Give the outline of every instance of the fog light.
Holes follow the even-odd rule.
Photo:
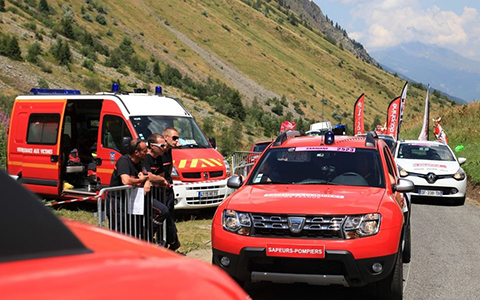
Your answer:
[[[452,188],[450,193],[453,194],[454,194],[458,193],[458,189],[454,188]]]
[[[230,259],[229,258],[224,256],[224,257],[221,258],[220,262],[224,267],[228,267],[230,263]]]
[[[383,269],[383,267],[381,263],[376,262],[376,263],[373,264],[372,267],[373,272],[377,273],[381,273]]]

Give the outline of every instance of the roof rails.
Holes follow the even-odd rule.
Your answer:
[[[304,136],[305,135],[304,132],[296,131],[291,131],[287,132],[284,132],[279,135],[275,141],[273,145],[275,146],[279,146],[283,144],[287,139],[294,137]]]
[[[375,131],[371,131],[366,134],[366,138],[365,145],[367,147],[375,147],[375,140],[378,139],[378,135]]]

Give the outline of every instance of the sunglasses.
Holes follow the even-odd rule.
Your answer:
[[[165,149],[166,145],[165,143],[161,144],[155,143],[150,143],[151,146],[156,146],[163,149],[164,147]]]
[[[175,141],[177,141],[179,138],[179,136],[172,136],[172,140]]]

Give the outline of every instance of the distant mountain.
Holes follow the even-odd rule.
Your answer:
[[[419,42],[414,42],[401,45],[381,51],[372,51],[371,54],[380,64],[418,82],[421,82],[425,84],[430,83],[433,88],[448,94],[462,99],[468,102],[480,99],[480,62],[468,59],[450,50],[436,46],[423,44]]]

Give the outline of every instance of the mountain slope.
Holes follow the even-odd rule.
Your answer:
[[[433,88],[438,89],[444,92],[461,98],[465,100],[470,101],[480,98],[480,62],[467,59],[452,51],[435,46],[431,46],[416,42],[402,45],[382,51],[372,52],[372,55],[382,64],[417,81],[431,84]]]
[[[353,105],[359,95],[364,92],[367,97],[365,112],[368,125],[375,119],[383,120],[389,101],[399,95],[404,82],[347,50],[347,43],[333,43],[330,37],[307,21],[306,13],[303,18],[275,1],[203,0],[166,0],[159,3],[153,0],[47,1],[54,12],[39,12],[38,4],[31,0],[6,2],[7,12],[0,12],[2,23],[0,35],[17,37],[24,57],[20,62],[0,55],[2,71],[0,77],[1,93],[10,97],[27,91],[35,85],[47,83],[51,88],[74,88],[91,92],[106,90],[112,81],[119,81],[127,90],[137,86],[152,89],[155,84],[165,85],[165,94],[180,98],[205,127],[214,121],[213,133],[219,135],[231,128],[232,120],[215,110],[217,106],[207,101],[199,101],[197,84],[207,84],[209,78],[223,83],[239,91],[244,106],[253,108],[247,111],[247,117],[236,125],[235,132],[243,132],[241,139],[245,144],[257,139],[274,135],[278,130],[280,122],[286,119],[304,120],[305,124],[322,119],[351,126]],[[404,121],[415,121],[423,112],[424,90],[410,87]],[[51,50],[60,40],[68,41],[73,57],[68,66],[61,66]],[[42,49],[38,64],[25,61],[28,50],[36,42]],[[453,104],[443,98],[433,98],[432,110]],[[181,75],[182,79],[166,80],[165,73],[175,73],[176,69]],[[155,76],[155,63],[159,63],[163,76]],[[69,37],[68,25],[69,19],[75,35]],[[231,101],[217,97],[215,101]],[[304,1],[298,1],[298,6],[304,5]]]

